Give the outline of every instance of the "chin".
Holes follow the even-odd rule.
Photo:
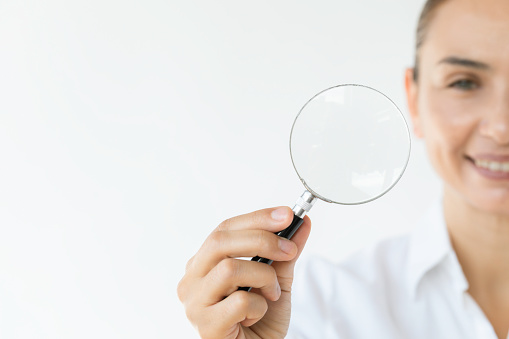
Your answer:
[[[456,171],[449,171],[449,175],[442,178],[448,187],[453,191],[457,201],[467,202],[465,207],[473,208],[479,212],[509,217],[509,172],[494,171],[476,166],[473,161],[468,160],[461,163],[456,169]]]
[[[494,191],[488,192],[485,190],[480,190],[478,189],[466,196],[466,200],[469,205],[480,212],[508,217],[509,217],[509,191],[503,189],[499,189]]]

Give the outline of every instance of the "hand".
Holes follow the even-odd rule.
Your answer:
[[[185,307],[187,316],[193,325],[198,329],[200,336],[205,339],[284,338],[287,332],[290,320],[291,304],[290,300],[294,266],[309,236],[311,224],[310,219],[306,216],[302,225],[290,241],[273,234],[284,229],[292,222],[293,214],[289,207],[280,207],[261,210],[229,219],[223,222],[210,234],[197,253],[187,263],[186,272],[177,289],[179,298]],[[258,256],[274,260],[273,265],[239,259],[239,257],[250,257]],[[253,287],[251,292],[242,291],[237,288],[246,286]]]

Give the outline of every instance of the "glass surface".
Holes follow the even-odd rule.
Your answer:
[[[290,150],[293,164],[301,180],[309,191],[318,198],[331,202],[343,204],[359,204],[378,198],[392,188],[402,175],[408,162],[410,151],[410,137],[406,121],[397,106],[387,97],[377,90],[361,85],[340,85],[320,92],[304,105],[294,123],[290,138]]]

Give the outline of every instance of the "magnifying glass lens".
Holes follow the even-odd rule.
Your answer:
[[[402,175],[406,167],[410,151],[410,137],[405,119],[395,104],[386,96],[374,89],[359,85],[343,85],[330,88],[319,93],[306,103],[295,120],[292,130],[290,141],[291,156],[296,171],[307,189],[318,198],[331,202],[343,204],[360,204],[377,198],[392,188]]]

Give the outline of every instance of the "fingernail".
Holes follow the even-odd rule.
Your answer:
[[[282,207],[283,208],[278,208],[272,211],[271,216],[274,220],[278,221],[282,221],[285,220],[288,213],[287,214],[287,209]]]
[[[294,248],[294,244],[289,240],[287,240],[283,238],[282,238],[280,239],[279,240],[279,248],[284,252],[288,254],[292,253]]]
[[[277,296],[278,300],[281,295],[281,288],[279,284],[279,281],[276,285]]]

